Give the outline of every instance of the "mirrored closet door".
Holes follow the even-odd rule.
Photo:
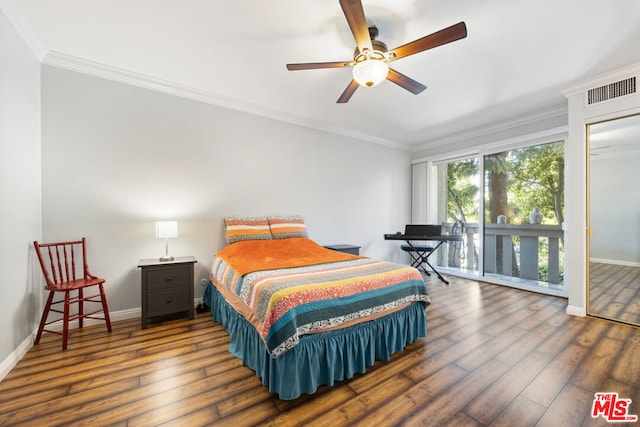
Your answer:
[[[588,149],[588,227],[589,232],[588,263],[588,314],[640,326],[640,114],[588,125],[587,139]]]

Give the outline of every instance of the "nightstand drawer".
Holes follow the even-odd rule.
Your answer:
[[[184,310],[185,311],[190,310],[189,297],[189,293],[180,288],[176,288],[150,293],[147,295],[148,301],[147,307],[148,311],[147,315],[151,316],[168,313],[172,313]]]
[[[147,286],[148,290],[156,290],[187,286],[189,285],[190,271],[190,266],[179,266],[176,267],[153,270],[146,272],[147,276]]]
[[[194,264],[198,261],[193,257],[176,257],[171,261],[161,261],[157,259],[146,259],[140,260],[138,267],[142,269],[141,278],[141,308],[142,314],[141,319],[142,329],[147,328],[147,318],[183,312],[188,312],[190,320],[194,318]]]

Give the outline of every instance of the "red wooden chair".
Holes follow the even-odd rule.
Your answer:
[[[78,327],[83,328],[83,319],[88,318],[106,321],[107,330],[111,333],[111,327],[106,298],[103,287],[104,279],[92,275],[89,271],[86,252],[86,240],[83,236],[82,240],[44,244],[34,241],[35,250],[46,282],[45,289],[49,291],[49,295],[44,310],[34,344],[38,344],[44,331],[61,335],[63,336],[62,349],[66,351],[68,338],[69,322],[78,320]],[[85,312],[84,302],[100,303],[102,307],[89,312]],[[97,286],[99,292],[88,296],[84,296],[84,289]],[[57,329],[46,329],[50,324],[58,322],[62,320],[62,332]],[[47,321],[50,312],[60,313],[63,317]],[[54,302],[54,297],[56,293],[64,294],[64,298]],[[77,303],[77,312],[71,313],[70,306]],[[63,308],[51,308],[58,304],[63,304]],[[77,291],[76,296],[72,295],[72,291]],[[97,315],[102,312],[103,316]]]

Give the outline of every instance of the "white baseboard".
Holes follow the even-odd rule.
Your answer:
[[[131,319],[134,318],[141,318],[141,308],[136,308],[134,309],[125,310],[114,312],[110,312],[110,321],[112,322]],[[100,325],[104,324],[104,320],[94,319],[89,318],[84,320],[84,326],[91,326]],[[48,325],[47,328],[56,331],[62,331],[62,320],[59,320]],[[78,328],[78,320],[74,320],[69,323],[69,328],[70,330]],[[33,334],[34,339],[37,332],[37,329]]]
[[[126,320],[136,318],[141,318],[141,308],[136,308],[132,309],[124,310],[109,313],[111,322]],[[103,320],[89,318],[84,320],[84,326],[92,326],[104,324]],[[57,331],[62,331],[62,320],[54,322],[47,326],[47,328]],[[75,320],[69,323],[69,329],[78,329],[78,320]],[[199,303],[203,302],[203,298],[196,298],[194,301],[194,309]],[[32,334],[32,338],[34,339],[37,332],[36,329]]]
[[[590,262],[606,264],[620,265],[624,266],[635,267],[640,267],[640,262],[626,261],[609,259],[597,258],[590,258]]]
[[[8,374],[33,346],[37,330],[36,328],[28,337],[27,336],[11,354],[0,363],[0,382]],[[111,322],[141,317],[141,308],[136,308],[134,309],[125,310],[114,312],[109,312]],[[85,319],[84,325],[88,326],[104,324],[104,321],[93,319]],[[62,321],[55,322],[47,327],[54,330],[62,330]],[[70,329],[75,329],[79,326],[77,320],[70,323]]]
[[[18,347],[5,358],[0,364],[0,381],[2,381],[6,376],[33,346],[37,330],[36,329],[18,345]],[[109,313],[112,322],[137,318],[141,318],[141,307],[132,309],[124,310]],[[85,319],[84,325],[88,326],[104,324],[104,321],[93,319]],[[50,324],[48,327],[54,330],[62,330],[62,321]],[[70,329],[78,328],[77,320],[70,323]],[[202,298],[196,298],[194,301],[194,307],[202,301]]]
[[[580,307],[568,305],[566,311],[567,314],[580,317],[585,317],[586,315],[586,309],[582,307]]]
[[[35,337],[35,333],[32,333],[11,353],[0,364],[0,382],[9,373],[32,347]]]

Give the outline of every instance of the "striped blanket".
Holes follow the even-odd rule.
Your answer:
[[[302,266],[286,267],[290,260],[280,260],[277,264],[286,266],[278,269],[260,269],[240,274],[235,269],[233,263],[237,256],[225,258],[224,250],[214,258],[211,274],[211,280],[220,292],[234,308],[255,326],[270,353],[276,358],[295,346],[303,335],[349,326],[364,321],[372,320],[403,308],[416,301],[427,306],[430,302],[424,282],[419,272],[414,268],[398,264],[373,260],[362,257],[350,257],[346,260]],[[331,257],[333,252],[314,243],[319,251],[326,251]],[[294,246],[298,239],[284,239]],[[262,248],[268,250],[261,241]]]

